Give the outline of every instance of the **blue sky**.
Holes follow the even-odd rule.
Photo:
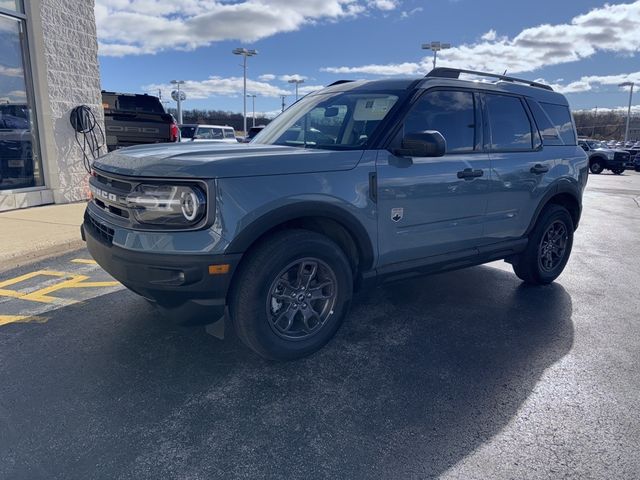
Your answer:
[[[103,89],[129,92],[156,91],[160,87],[168,99],[169,80],[176,78],[186,80],[187,99],[183,108],[205,108],[242,111],[241,58],[231,54],[232,49],[239,46],[258,49],[259,54],[249,59],[249,91],[257,94],[256,110],[260,112],[278,111],[281,101],[279,95],[288,93],[287,103],[293,101],[292,85],[286,83],[287,75],[304,76],[303,93],[342,78],[379,78],[389,76],[424,75],[430,68],[430,54],[419,47],[422,43],[438,40],[451,43],[454,48],[441,54],[442,65],[469,67],[502,73],[506,67],[513,75],[534,79],[543,79],[565,93],[574,109],[617,107],[626,105],[628,94],[616,85],[625,79],[640,82],[640,2],[605,2],[597,0],[539,0],[535,2],[487,0],[180,0],[96,0],[96,6]]]

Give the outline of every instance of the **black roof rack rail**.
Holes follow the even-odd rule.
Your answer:
[[[346,83],[352,82],[355,80],[338,80],[326,86],[329,87]]]
[[[535,87],[553,91],[551,86],[537,82],[503,75],[495,74],[470,70],[443,67],[439,67],[430,71],[425,77],[452,78],[458,79],[461,73],[487,77],[496,78],[500,80],[517,83],[520,83]]]

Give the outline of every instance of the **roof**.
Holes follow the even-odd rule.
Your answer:
[[[502,75],[464,70],[445,68],[437,68],[424,77],[365,80],[351,81],[342,79],[315,93],[347,91],[356,89],[362,91],[391,90],[403,90],[417,88],[429,88],[435,86],[460,87],[489,91],[517,94],[534,98],[539,101],[563,105],[569,105],[566,99],[562,94],[553,91],[551,87],[538,82]],[[458,78],[460,73],[472,75],[473,79],[464,79]],[[497,81],[487,81],[487,79],[494,79]]]

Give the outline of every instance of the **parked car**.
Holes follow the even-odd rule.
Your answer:
[[[638,153],[634,158],[634,169],[636,172],[640,172],[640,153]]]
[[[628,169],[633,169],[634,167],[634,160],[637,154],[640,153],[640,146],[637,146],[637,148],[634,144],[632,147],[624,149],[629,153],[629,156],[628,160],[624,163],[625,168]]]
[[[606,170],[610,170],[615,174],[619,174],[623,173],[625,169],[625,165],[629,160],[630,155],[627,151],[619,149],[610,149],[604,142],[588,139],[581,139],[577,142],[589,156],[589,171],[594,174],[599,174]]]
[[[120,148],[136,145],[177,142],[180,138],[177,123],[171,114],[166,113],[158,97],[146,94],[133,94],[102,91],[102,99],[104,111],[107,149],[109,152]]]
[[[90,181],[94,199],[88,204],[82,228],[90,254],[108,272],[130,289],[164,309],[207,309],[197,320],[209,323],[219,318],[228,306],[231,321],[243,342],[262,356],[272,359],[292,359],[311,354],[331,339],[348,312],[353,290],[384,281],[455,269],[505,259],[524,282],[535,285],[552,283],[562,272],[570,256],[574,233],[580,221],[583,190],[588,180],[588,159],[577,143],[574,123],[565,97],[540,83],[477,72],[471,73],[497,79],[495,83],[459,79],[467,71],[438,67],[423,78],[341,82],[305,96],[262,130],[251,143],[236,146],[205,143],[184,144],[170,149],[154,146],[136,147],[97,159]]]
[[[180,124],[181,138],[181,142],[201,142],[203,141],[238,144],[233,127],[216,125],[192,124]]]

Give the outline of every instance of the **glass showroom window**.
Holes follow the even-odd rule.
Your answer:
[[[32,91],[30,87],[30,74],[28,66],[27,45],[24,21],[21,14],[15,17],[8,15],[0,14],[0,186],[0,190],[23,188],[43,185],[43,177],[38,146]],[[0,0],[1,11],[5,11],[9,7],[5,1]]]

